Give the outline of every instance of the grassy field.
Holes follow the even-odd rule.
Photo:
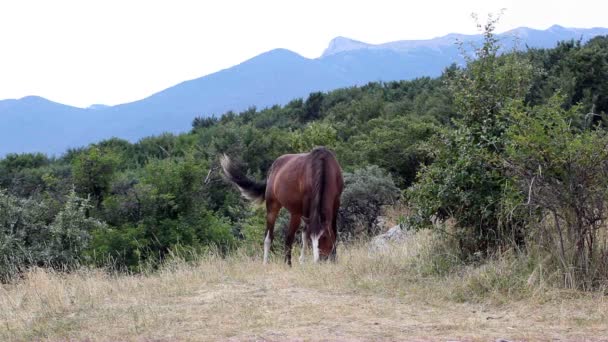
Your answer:
[[[544,285],[542,272],[521,273],[517,257],[505,257],[492,263],[442,275],[439,271],[448,258],[430,255],[436,248],[429,233],[421,232],[381,253],[370,253],[364,244],[340,250],[338,263],[315,265],[307,263],[289,268],[282,264],[278,255],[270,265],[263,266],[258,258],[241,255],[223,258],[210,255],[192,263],[172,261],[159,271],[138,275],[115,275],[99,270],[85,270],[67,275],[40,269],[32,270],[16,283],[2,286],[0,293],[0,340],[99,341],[314,341],[318,340],[345,341],[405,340],[425,341],[450,340],[494,341],[500,338],[511,340],[608,340],[608,298],[604,295],[555,289]]]

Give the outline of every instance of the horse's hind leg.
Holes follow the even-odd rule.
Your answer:
[[[301,216],[292,214],[290,220],[288,230],[285,239],[285,262],[291,267],[291,255],[293,242],[297,231],[300,225],[301,221]]]
[[[332,230],[335,237],[335,239],[330,256],[330,261],[335,262],[337,261],[337,249],[338,237],[337,222],[338,212],[340,204],[340,199],[339,197],[335,200],[334,204],[332,220]]]
[[[278,204],[269,202],[267,202],[266,226],[266,230],[264,244],[264,264],[268,264],[268,257],[270,249],[274,236],[274,227],[279,211],[281,207]]]
[[[329,257],[330,261],[335,262],[337,261],[337,245],[338,241],[337,236],[337,213],[333,215],[332,224],[332,230],[335,237],[336,237]]]
[[[299,259],[300,264],[303,264],[305,260],[305,252],[308,247],[308,239],[307,230],[305,226],[304,229],[302,231],[302,246]]]

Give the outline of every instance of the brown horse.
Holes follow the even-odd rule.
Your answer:
[[[304,261],[304,252],[309,237],[312,242],[314,259],[315,263],[321,258],[335,260],[336,256],[337,229],[336,224],[337,214],[340,204],[340,196],[343,190],[343,181],[341,169],[333,153],[323,147],[317,147],[308,153],[283,155],[275,160],[270,169],[267,181],[263,183],[258,183],[250,179],[225,155],[221,158],[221,164],[226,178],[237,185],[242,195],[250,200],[261,202],[266,201],[266,230],[264,244],[264,263],[268,263],[268,254],[274,235],[274,225],[280,209],[284,206],[290,213],[291,217],[285,240],[285,262],[291,266],[291,253],[293,241],[302,220],[306,223],[306,227],[302,234],[303,247],[300,262]]]

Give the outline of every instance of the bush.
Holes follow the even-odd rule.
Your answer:
[[[345,188],[341,198],[341,205],[338,220],[338,227],[342,240],[348,240],[360,235],[369,236],[377,233],[374,229],[374,223],[381,211],[382,206],[394,203],[398,198],[400,194],[399,190],[395,185],[390,175],[377,166],[369,166],[363,169],[355,170],[354,173],[345,173],[344,178]]]
[[[70,193],[63,208],[55,215],[44,202],[36,201],[32,199],[19,199],[0,190],[0,279],[5,282],[30,266],[49,266],[61,269],[68,269],[78,264],[82,260],[83,252],[88,246],[91,230],[102,227],[102,222],[86,217],[86,210],[90,208],[88,200],[78,198],[74,191]]]
[[[86,254],[98,265],[109,265],[117,269],[128,269],[134,271],[139,271],[148,267],[155,267],[170,254],[180,253],[181,256],[192,256],[199,252],[212,248],[217,251],[224,254],[236,247],[236,240],[232,232],[232,228],[227,220],[204,208],[199,208],[191,214],[181,216],[175,219],[166,218],[162,219],[147,218],[136,224],[130,223],[117,227],[97,229],[94,233],[93,241]]]
[[[608,135],[605,130],[595,129],[579,130],[571,125],[572,118],[577,116],[576,107],[566,112],[561,106],[563,99],[557,95],[546,105],[515,113],[515,122],[509,129],[510,143],[507,150],[507,167],[517,179],[520,191],[528,197],[526,203],[532,213],[536,214],[539,221],[536,225],[535,237],[547,251],[556,257],[566,285],[588,289],[608,284],[608,253],[606,228],[608,197]]]
[[[414,212],[412,223],[419,227],[429,226],[433,217],[445,218],[452,217],[456,220],[456,232],[464,258],[475,258],[480,255],[490,255],[501,248],[522,243],[524,235],[522,217],[512,214],[512,204],[521,200],[512,186],[512,182],[503,165],[504,151],[507,141],[505,132],[512,120],[510,113],[511,106],[521,105],[529,88],[533,71],[528,61],[522,59],[520,54],[514,53],[501,56],[498,52],[500,45],[493,33],[496,20],[490,18],[483,33],[485,42],[476,52],[477,59],[469,58],[467,68],[449,70],[447,80],[459,117],[454,123],[455,129],[447,130],[437,137],[432,155],[433,164],[422,168],[416,183],[408,190],[408,197]]]

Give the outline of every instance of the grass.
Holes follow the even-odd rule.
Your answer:
[[[387,340],[494,340],[501,338],[512,340],[602,340],[608,330],[608,302],[604,295],[556,289],[540,281],[530,263],[508,254],[478,267],[457,265],[449,255],[437,252],[442,250],[430,233],[421,232],[381,253],[370,253],[365,244],[340,249],[338,263],[316,265],[309,263],[287,268],[278,254],[270,265],[264,266],[259,258],[238,254],[223,259],[211,253],[190,264],[176,259],[169,262],[159,271],[135,275],[115,274],[94,269],[83,269],[70,275],[41,269],[31,269],[20,281],[0,287],[0,341],[48,340],[53,341],[193,341],[212,340],[243,341],[327,340],[350,341]]]

